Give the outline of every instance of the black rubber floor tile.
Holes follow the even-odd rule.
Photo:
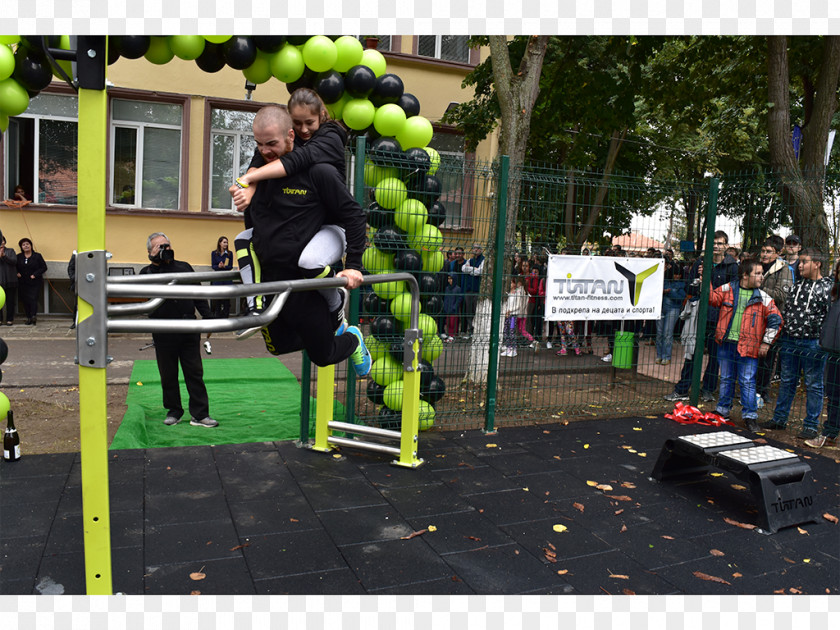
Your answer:
[[[362,507],[377,505],[383,505],[387,502],[380,493],[363,477],[341,481],[331,480],[312,483],[308,482],[300,484],[300,489],[307,500],[315,511],[329,510]]]
[[[145,593],[145,575],[143,559],[143,546],[136,547],[124,547],[112,550],[112,589],[114,593],[122,593],[128,595],[141,595]]]
[[[294,575],[304,572],[314,572],[345,568],[347,564],[339,551],[334,545],[326,532],[318,530],[308,530],[301,532],[290,532],[278,534],[251,536],[242,539],[244,554],[251,574],[255,580]]]
[[[584,445],[589,443],[589,435],[575,435],[556,437],[552,435],[550,439],[546,439],[541,441],[521,443],[521,445],[528,453],[547,461],[561,462],[567,459],[588,455],[588,449],[584,449]]]
[[[222,519],[171,525],[147,525],[145,540],[145,561],[148,566],[191,561],[200,562],[228,557],[235,557],[242,554],[234,549],[240,544],[232,523],[227,517]]]
[[[218,471],[226,494],[231,500],[242,501],[269,499],[273,498],[277,500],[299,494],[298,484],[277,451],[263,451],[254,453],[250,452],[235,456],[224,455],[217,458]]]
[[[84,547],[84,531],[82,514],[78,513],[57,514],[51,529],[44,552],[46,555],[55,554],[70,553]],[[144,527],[143,512],[139,510],[124,512],[110,512],[110,537],[112,549],[124,547],[142,546],[143,542]]]
[[[77,458],[77,453],[62,453],[33,456],[22,456],[19,460],[14,462],[0,461],[0,478],[5,482],[18,481],[24,478],[31,477],[59,476],[66,478]]]
[[[136,457],[130,458],[113,456],[114,451],[109,451],[108,467],[109,483],[122,483],[134,479],[138,479],[142,480],[145,468],[145,460],[141,457]],[[81,486],[82,482],[81,465],[80,461],[76,461],[73,465],[67,480],[67,487]]]
[[[65,486],[67,475],[54,475],[22,478],[18,479],[4,473],[0,477],[0,494],[5,505],[21,505],[31,503],[39,503],[43,502],[57,505]]]
[[[543,458],[529,452],[511,453],[502,453],[495,455],[489,455],[482,460],[495,469],[504,474],[512,477],[536,473],[554,472],[560,470],[561,465],[559,461],[552,458]]]
[[[551,568],[545,566],[520,545],[513,544],[445,555],[445,560],[465,583],[478,594],[518,594],[543,588],[558,587],[566,582]]]
[[[143,510],[145,507],[145,485],[142,477],[129,480],[125,483],[119,483],[111,482],[109,485],[109,504],[110,510],[115,511]]]
[[[596,536],[583,527],[574,524],[565,519],[558,518],[508,525],[501,528],[504,532],[543,564],[552,564],[548,557],[558,560],[599,553],[609,550],[613,545]],[[565,530],[558,532],[553,528],[557,525],[565,526]]]
[[[456,576],[452,577],[390,587],[371,591],[370,595],[471,595],[476,593],[465,582]]]
[[[660,573],[646,570],[640,565],[619,551],[612,550],[602,553],[561,560],[551,566],[555,570],[567,571],[563,576],[566,582],[572,585],[577,593],[583,595],[619,595],[623,594],[656,595],[672,594],[680,591]]]
[[[568,521],[597,535],[607,538],[612,535],[620,533],[623,526],[627,527],[647,524],[657,520],[642,512],[635,502],[625,502],[609,498],[599,492],[591,492],[580,496],[561,499],[556,502],[557,507]]]
[[[56,504],[48,502],[43,503],[37,503],[19,504],[13,507],[11,505],[0,508],[0,530],[3,542],[23,537],[28,538],[37,537],[45,539],[50,529],[52,520],[56,512]],[[6,504],[5,497],[2,503]]]
[[[487,467],[487,463],[481,458],[471,452],[461,448],[454,448],[452,449],[445,449],[435,453],[424,456],[425,462],[424,466],[432,471],[483,468]]]
[[[205,521],[211,518],[227,518],[229,514],[226,498],[220,487],[207,490],[198,490],[183,486],[181,491],[165,493],[149,493],[147,487],[145,517],[148,523],[154,525],[187,524],[199,521]]]
[[[432,532],[428,532],[423,536],[426,543],[440,555],[474,550],[484,546],[494,546],[510,544],[514,541],[509,537],[493,523],[475,511],[469,511],[428,517],[419,517],[409,521],[414,530],[418,531],[427,528],[432,524],[436,529]]]
[[[707,502],[688,501],[689,497],[677,496],[672,499],[654,504],[645,503],[636,509],[636,513],[641,517],[659,523],[667,527],[667,533],[676,537],[683,538],[719,533],[725,533],[733,527],[723,520],[729,516],[713,509]]]
[[[710,549],[695,543],[695,539],[679,538],[671,534],[671,529],[661,521],[636,525],[627,525],[626,529],[599,535],[603,539],[609,541],[610,545],[637,562],[642,568],[654,571],[661,567],[674,565],[710,557]]]
[[[26,577],[18,579],[5,579],[0,572],[0,595],[16,596],[17,595],[33,595],[33,577]],[[34,575],[34,570],[31,574]]]
[[[229,504],[237,532],[240,538],[268,534],[278,534],[288,532],[296,532],[312,529],[321,529],[320,521],[308,502],[302,495],[291,497],[285,497],[281,500],[271,499],[256,501],[233,502]]]
[[[710,557],[705,559],[658,569],[657,575],[672,584],[681,593],[696,595],[771,595],[781,582],[765,574],[757,576],[753,575],[743,575],[735,568],[731,567],[725,557]]]
[[[548,518],[559,514],[559,511],[554,503],[545,501],[542,497],[535,496],[529,491],[522,489],[476,494],[465,497],[477,511],[499,526],[513,523]]]
[[[439,471],[435,473],[435,481],[441,481],[457,493],[463,495],[514,489],[522,486],[518,479],[514,481],[509,479],[504,473],[492,467],[472,468],[463,467],[455,469]]]
[[[215,457],[245,454],[264,452],[276,452],[277,450],[275,442],[254,442],[252,443],[229,444],[215,445],[211,447]]]
[[[340,568],[275,578],[255,580],[254,584],[258,595],[351,595],[366,594],[354,573],[349,568]]]
[[[18,580],[25,578],[29,581],[29,590],[31,590],[34,578],[43,555],[46,539],[44,535],[26,537],[4,538],[0,542],[0,594],[12,594],[2,589],[2,585],[5,581]]]
[[[455,573],[423,540],[423,535],[409,540],[392,540],[375,543],[345,546],[340,549],[349,567],[359,578],[362,586],[367,591],[438,579],[451,578]]]
[[[176,465],[180,463],[187,463],[191,466],[210,465],[214,464],[214,458],[213,447],[207,446],[186,446],[184,447],[152,448],[145,450],[145,458],[147,470],[151,470]]]
[[[222,486],[215,464],[190,464],[185,462],[163,467],[147,468],[145,475],[145,494],[150,495],[158,495],[170,493],[180,493],[186,490],[197,492],[208,492],[216,490]]]
[[[524,475],[515,479],[521,487],[527,487],[534,496],[545,501],[556,501],[579,496],[586,493],[590,488],[578,478],[561,470],[552,472]]]
[[[335,457],[342,454],[338,451],[324,453],[305,448],[298,448],[290,443],[278,446],[278,450],[289,469],[298,482],[314,483],[324,481],[339,481],[359,479],[363,476],[358,467],[358,463],[345,456]]]
[[[404,488],[382,488],[382,495],[407,519],[457,512],[470,511],[472,507],[469,502],[441,482],[429,485]]]
[[[417,469],[394,466],[389,463],[378,463],[362,466],[361,470],[365,477],[375,488],[387,488],[406,487],[429,484],[437,481],[433,471],[425,464]]]
[[[205,595],[247,595],[256,593],[252,579],[245,561],[241,556],[204,561],[190,561],[156,566],[148,569],[145,579],[145,593],[151,595],[189,595],[193,593]],[[200,572],[206,576],[200,580],[191,579],[190,574]]]
[[[319,513],[321,523],[336,545],[341,546],[352,544],[368,543],[399,539],[412,534],[414,530],[394,508],[389,505],[349,509],[324,511]]]
[[[468,438],[461,438],[453,441],[457,444],[462,447],[467,451],[481,458],[488,456],[502,454],[525,453],[526,449],[521,446],[517,443],[506,438],[501,434],[496,435],[485,435]]]
[[[83,595],[87,594],[84,557],[84,552],[80,550],[67,554],[51,554],[43,557],[36,576],[33,593],[43,595]]]

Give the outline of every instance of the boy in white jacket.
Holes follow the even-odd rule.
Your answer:
[[[511,278],[510,292],[507,297],[505,308],[505,322],[503,340],[504,346],[501,352],[502,357],[517,357],[516,342],[516,330],[518,329],[529,341],[533,342],[533,337],[526,331],[525,326],[527,312],[528,296],[524,287],[524,282],[521,277]]]

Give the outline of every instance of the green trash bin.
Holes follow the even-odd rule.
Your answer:
[[[616,331],[615,336],[612,361],[613,366],[620,369],[628,369],[632,368],[634,339],[635,333],[626,331]]]

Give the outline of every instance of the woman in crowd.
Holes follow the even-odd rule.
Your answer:
[[[831,291],[832,303],[823,325],[820,338],[820,346],[827,353],[825,383],[825,393],[827,400],[827,418],[823,425],[821,434],[804,442],[812,448],[820,448],[828,442],[835,443],[840,432],[840,261],[838,261],[834,270],[833,277],[834,283]]]
[[[43,277],[47,270],[47,266],[42,255],[35,251],[32,242],[29,238],[23,237],[19,242],[21,253],[17,257],[17,276],[19,284],[20,299],[23,304],[27,325],[36,325],[37,319],[38,297],[42,291],[43,283]]]

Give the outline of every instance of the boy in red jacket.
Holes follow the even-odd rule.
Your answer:
[[[725,284],[711,291],[709,303],[721,310],[715,332],[715,341],[719,344],[718,353],[721,381],[719,398],[715,412],[727,419],[732,403],[736,373],[740,387],[743,419],[750,431],[757,431],[756,376],[759,357],[764,357],[777,337],[783,322],[782,317],[772,298],[765,292],[759,289],[763,276],[762,265],[757,259],[746,259],[740,265],[738,271],[739,281]]]

